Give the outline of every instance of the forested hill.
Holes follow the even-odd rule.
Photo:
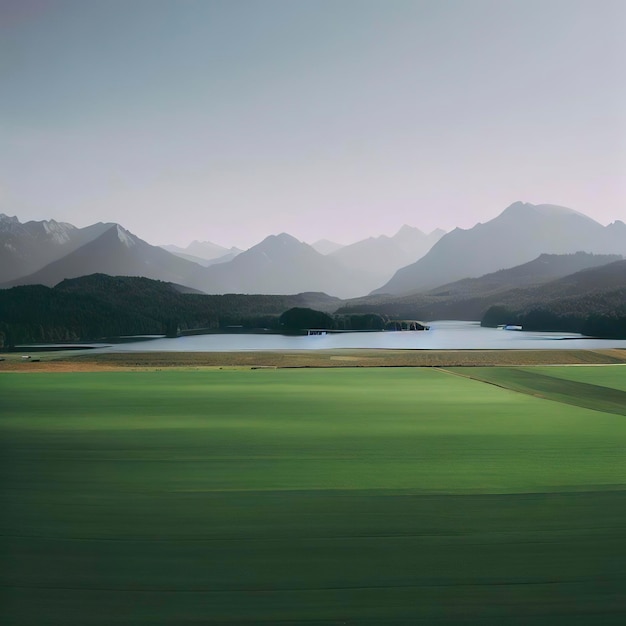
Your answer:
[[[547,330],[581,332],[587,335],[622,338],[626,338],[626,259],[602,267],[584,270],[533,289],[515,289],[501,295],[497,303],[485,312],[481,323],[486,326],[496,326],[502,324],[518,324],[523,326],[525,330]]]
[[[540,287],[562,278],[564,286],[573,281],[576,285],[574,293],[582,293],[597,288],[607,288],[609,284],[626,287],[626,272],[619,270],[624,266],[616,265],[613,270],[608,266],[622,258],[616,255],[596,255],[579,252],[574,254],[562,255],[543,254],[530,262],[475,278],[463,279],[422,293],[403,296],[376,295],[345,301],[338,313],[376,313],[400,318],[480,320],[490,306],[500,304],[512,293],[514,298],[525,297],[540,300],[554,292],[552,286],[545,293]],[[594,268],[604,268],[588,277],[580,271]],[[566,276],[573,277],[566,280]]]
[[[210,295],[181,292],[181,288],[174,284],[143,278],[94,274],[64,281],[52,288],[39,285],[20,286],[0,291],[0,343],[7,345],[36,342],[88,341],[124,335],[157,334],[170,334],[196,328],[217,328],[235,325],[255,327],[272,325],[281,313],[293,307],[311,307],[319,310],[333,311],[341,301],[321,293],[304,293],[296,295],[244,295],[240,294]]]
[[[550,330],[580,332],[591,335],[618,337],[626,336],[626,259],[593,267],[537,285],[518,287],[519,280],[510,280],[510,289],[505,289],[503,278],[525,274],[524,268],[532,265],[521,266],[475,279],[457,282],[426,293],[401,297],[377,296],[347,302],[336,312],[341,314],[372,313],[393,317],[429,320],[442,319],[465,319],[482,320],[485,325],[520,324],[527,330]],[[554,266],[563,264],[558,256],[544,255],[532,263],[547,262]],[[577,263],[586,260],[584,255],[575,255]],[[587,255],[592,262],[606,257],[594,257]]]

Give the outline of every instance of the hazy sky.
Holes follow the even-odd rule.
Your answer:
[[[55,219],[83,226],[98,221],[116,221],[150,243],[187,245],[193,238],[247,248],[269,234],[285,231],[309,243],[323,237],[347,243],[372,235],[393,234],[404,222],[422,229],[469,227],[492,218],[515,200],[566,205],[606,223],[626,217],[626,0],[0,0],[0,212],[26,219]]]

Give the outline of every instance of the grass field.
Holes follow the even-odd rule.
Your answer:
[[[0,439],[2,464],[0,542],[2,554],[0,623],[13,625],[166,624],[618,624],[626,623],[626,417],[618,410],[625,391],[626,367],[471,368],[463,370],[492,384],[434,368],[235,370],[0,374]]]
[[[616,389],[626,392],[626,377],[623,366],[615,367],[589,367],[561,368],[541,367],[535,368],[536,371],[548,375],[567,380]]]
[[[626,370],[623,365],[609,369],[585,368],[579,371],[575,368],[487,368],[479,367],[468,369],[453,368],[451,371],[466,377],[494,384],[505,388],[555,401],[609,413],[626,416]]]

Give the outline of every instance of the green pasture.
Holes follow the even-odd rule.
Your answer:
[[[461,372],[414,368],[369,368],[329,370],[228,370],[53,374],[5,374],[0,377],[1,510],[0,515],[0,623],[13,625],[172,624],[623,624],[626,620],[626,418],[619,410],[626,368],[549,368],[532,368],[534,379],[518,368],[466,368]],[[489,384],[458,373],[489,379]]]
[[[626,364],[612,365],[564,367],[537,367],[532,369],[540,373],[562,379],[616,389],[626,392]]]
[[[466,377],[500,386],[512,390],[538,397],[594,410],[626,416],[626,368],[620,365],[611,367],[603,372],[599,372],[596,367],[584,368],[577,372],[578,367],[525,368],[521,367],[501,368],[488,368],[480,367],[465,369],[451,368],[450,371]]]

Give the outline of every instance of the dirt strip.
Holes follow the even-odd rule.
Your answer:
[[[605,365],[626,363],[626,350],[619,349],[597,350],[397,350],[345,349],[341,350],[241,352],[157,352],[92,354],[52,353],[31,354],[31,359],[23,359],[21,355],[13,354],[0,355],[0,372],[56,372],[148,370],[171,368],[200,369],[209,368],[254,368],[387,367],[438,367],[540,365]]]

